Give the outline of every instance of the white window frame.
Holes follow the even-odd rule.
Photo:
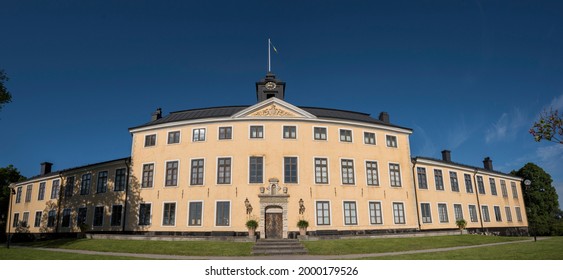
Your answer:
[[[232,156],[217,156],[216,159],[215,164],[215,182],[217,186],[232,186],[233,184],[233,175],[234,165],[234,161]],[[229,183],[219,183],[219,159],[228,159],[226,158],[230,159],[230,172]],[[204,172],[204,178],[205,176],[205,170]],[[204,164],[205,166],[205,162],[204,160]]]
[[[282,158],[282,172],[283,180],[280,180],[284,183],[282,184],[291,185],[298,185],[300,182],[300,169],[299,171],[300,163],[300,157],[296,155],[283,155]],[[287,183],[285,181],[285,158],[296,158],[297,160],[297,182]]]
[[[233,126],[218,126],[217,129],[217,140],[220,141],[230,141],[234,139],[234,130]],[[223,139],[220,138],[220,129],[223,128],[231,128],[231,138],[227,138]]]
[[[265,160],[266,156],[264,155],[252,155],[248,156],[248,168],[247,177],[248,175],[247,181],[249,185],[262,184],[267,180],[265,180],[266,168]],[[250,170],[251,158],[254,158],[262,158],[262,182],[256,183],[251,183],[250,180]]]
[[[105,217],[106,215],[105,207],[106,206],[98,204],[100,205],[95,205],[93,208],[93,215],[92,224],[92,228],[100,228],[104,227],[104,226],[106,219]],[[103,209],[102,221],[101,226],[95,226],[94,224],[96,216],[96,208],[100,208],[98,207],[102,207]]]
[[[156,163],[154,162],[145,162],[141,164],[141,180],[140,189],[153,189],[155,186],[156,168]],[[152,168],[153,173],[152,178],[152,185],[149,187],[143,187],[144,171],[144,167],[145,165],[149,165],[152,164],[153,166],[153,170]]]
[[[363,130],[363,141],[364,145],[371,146],[377,146],[377,133],[373,131],[371,131]],[[368,133],[373,134],[374,138],[374,142],[373,144],[369,143],[366,143],[366,135],[364,134]]]
[[[248,132],[247,136],[249,140],[262,140],[266,139],[266,132],[265,125],[261,124],[249,124],[248,127]],[[252,135],[252,127],[262,127],[262,137],[251,137]]]
[[[214,212],[215,212],[214,219],[214,227],[221,228],[231,228],[233,224],[232,217],[232,211],[233,207],[232,202],[231,200],[215,200],[215,204],[214,202],[215,207]],[[226,225],[217,225],[217,218],[218,202],[229,202],[229,225],[225,226]]]
[[[149,148],[156,147],[158,144],[158,138],[157,133],[152,133],[148,134],[144,134],[142,140],[143,138],[143,148]],[[155,137],[154,145],[147,146],[146,138],[147,136],[151,136],[154,135]]]
[[[419,203],[421,219],[422,224],[433,224],[434,220],[432,216],[432,203],[427,201],[422,201]],[[422,204],[428,204],[430,218],[430,222],[425,222],[424,219],[422,208]],[[439,218],[438,219],[439,221]]]
[[[399,162],[388,162],[388,168],[389,186],[392,188],[402,188],[403,186],[403,181],[404,183],[403,177],[403,173],[401,170],[401,166]],[[400,186],[393,186],[391,182],[391,164],[395,164],[399,166],[399,172]]]
[[[143,203],[139,203],[139,207],[137,209],[137,216],[138,214],[137,221],[137,226],[142,227],[147,227],[152,226],[152,215],[153,211],[152,202],[141,202]],[[146,225],[140,225],[140,215],[138,215],[140,212],[140,205],[143,204],[149,204],[150,206],[149,219],[149,223]]]
[[[356,186],[357,184],[357,179],[356,164],[355,159],[351,158],[339,158],[339,165],[341,182],[341,186]],[[354,181],[353,183],[344,183],[343,168],[343,160],[350,161],[352,161],[352,173]]]
[[[207,159],[202,157],[198,157],[200,158],[190,158],[189,161],[189,170],[188,175],[189,173],[188,182],[188,186],[192,187],[196,187],[200,186],[201,187],[206,185],[206,165]],[[192,162],[194,160],[203,160],[203,179],[202,184],[192,184],[192,167],[193,169]]]
[[[393,224],[396,225],[406,225],[408,224],[407,219],[408,215],[407,214],[406,203],[403,201],[392,201],[391,203],[391,207],[393,218]],[[404,223],[396,223],[395,219],[394,204],[397,204],[395,203],[399,203],[403,205],[403,213]]]
[[[479,210],[477,206],[478,205],[472,204],[468,204],[468,209],[469,219],[468,221],[472,223],[479,223],[479,218],[480,220],[479,214]],[[472,205],[475,209],[475,215],[476,221],[472,221],[471,208]]]
[[[125,208],[123,204],[113,204],[111,209],[110,216],[110,227],[122,227],[123,225],[124,219],[124,212]],[[113,223],[113,207],[116,206],[121,206],[121,211],[120,224],[116,226],[111,224]]]
[[[449,214],[448,204],[445,202],[437,202],[436,205],[437,209],[438,219],[439,224],[446,224],[450,223]],[[442,221],[440,213],[440,205],[445,205],[446,213],[445,211],[447,221]]]
[[[194,143],[203,143],[207,142],[208,137],[207,132],[207,127],[194,127],[193,129],[192,127],[191,142]],[[201,137],[201,133],[199,133],[202,129],[204,132],[204,138],[203,140],[199,140]],[[196,130],[198,130],[198,140],[196,140],[194,139]]]
[[[360,224],[359,220],[358,209],[358,205],[357,201],[353,200],[343,200],[342,203],[342,221],[344,226],[357,226]],[[354,210],[356,221],[356,223],[354,224],[346,224],[346,215],[345,204],[347,203],[354,203],[355,208]],[[351,218],[353,216],[350,216],[350,220]]]
[[[399,139],[397,135],[393,134],[385,134],[385,146],[389,148],[391,148],[398,149],[399,147],[399,142],[398,138]],[[393,137],[395,138],[395,142],[396,146],[389,146],[388,144],[387,137],[389,136]]]
[[[187,205],[188,212],[187,213],[187,227],[194,228],[202,228],[204,225],[204,213],[205,201],[203,200],[188,200]],[[201,224],[199,225],[190,225],[190,219],[191,203],[199,203],[197,202],[201,203],[201,218],[200,216]]]
[[[162,202],[161,221],[161,227],[168,228],[176,228],[177,226],[177,221],[176,223],[178,210],[178,205],[177,201],[164,201]],[[165,204],[170,204],[173,203],[175,204],[174,221],[174,225],[164,225],[164,218]],[[151,207],[151,212],[152,210],[152,205]]]
[[[299,132],[299,126],[297,125],[288,125],[286,124],[281,126],[282,132],[281,130],[282,140],[292,140],[294,141],[299,139],[299,135],[298,130]],[[285,138],[285,127],[294,127],[295,129],[295,138]]]
[[[314,185],[325,186],[330,185],[331,180],[330,177],[330,158],[327,156],[313,156],[313,183]],[[327,183],[318,183],[316,180],[316,159],[325,159],[327,163],[327,167],[326,165],[327,171]]]
[[[354,133],[353,129],[343,128],[339,128],[338,131],[339,131],[338,136],[339,142],[342,143],[354,143]],[[350,131],[350,141],[342,141],[342,131]]]
[[[381,187],[381,186],[380,165],[378,160],[374,160],[366,159],[364,162],[365,172],[366,186],[368,187],[372,187],[376,188]],[[376,170],[377,180],[377,184],[369,184],[368,177],[367,166],[368,162],[375,162],[377,167]]]
[[[368,209],[369,224],[372,225],[379,226],[384,225],[383,201],[379,200],[368,200]],[[381,223],[372,223],[371,221],[372,219],[370,205],[372,203],[379,203],[380,205],[381,219]],[[376,218],[376,216],[373,217]]]
[[[320,227],[331,226],[332,226],[332,213],[331,200],[327,199],[318,199],[314,201],[315,205],[315,225]],[[319,202],[328,202],[328,219],[329,223],[327,224],[323,224],[319,225],[318,222],[318,212],[317,203]]]
[[[326,142],[329,140],[329,131],[328,127],[322,126],[313,126],[312,129],[312,135],[313,141]],[[326,133],[326,139],[316,139],[315,136],[315,128],[324,128]]]
[[[170,130],[166,131],[167,139],[167,145],[174,145],[181,144],[182,138],[182,134],[181,130],[177,129],[179,130]],[[170,133],[174,133],[177,132],[179,133],[178,142],[176,143],[171,143],[169,142],[170,138]]]

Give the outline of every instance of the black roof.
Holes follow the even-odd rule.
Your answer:
[[[123,158],[112,160],[96,163],[75,167],[65,169],[51,172],[43,175],[38,175],[28,178],[24,181],[20,182],[18,182],[18,184],[30,181],[35,180],[46,177],[54,176],[64,172],[67,172],[79,169],[81,169],[95,166],[109,163],[118,161],[122,161],[126,160],[130,161],[132,157],[126,157],[124,158]]]
[[[157,120],[146,123],[142,125],[130,128],[133,129],[180,121],[192,120],[210,118],[214,118],[229,117],[241,111],[250,107],[251,106],[228,106],[224,107],[217,107],[194,109],[172,112],[168,115]],[[369,114],[351,111],[325,108],[309,107],[299,107],[299,108],[320,118],[327,119],[357,121],[367,123],[383,125],[403,129],[412,130],[412,129],[386,123],[374,118]]]
[[[442,163],[444,164],[456,166],[466,168],[473,169],[479,171],[496,174],[513,177],[520,178],[520,177],[506,173],[494,170],[490,170],[480,167],[473,166],[459,163],[450,161],[445,161],[441,159],[432,158],[428,157],[419,157],[421,156],[412,158],[415,161],[419,159],[429,160]]]

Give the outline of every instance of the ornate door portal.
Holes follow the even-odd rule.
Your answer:
[[[265,222],[266,239],[279,239],[283,238],[283,220],[282,213],[266,213]]]

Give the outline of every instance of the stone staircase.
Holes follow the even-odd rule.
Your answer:
[[[294,239],[259,239],[255,244],[252,251],[252,255],[302,255],[308,253],[304,247],[298,240]]]

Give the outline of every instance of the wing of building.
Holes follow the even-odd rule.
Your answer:
[[[298,220],[308,220],[308,235],[369,234],[457,229],[456,220],[465,219],[469,231],[493,231],[508,234],[519,234],[526,231],[527,225],[520,178],[494,171],[490,159],[485,159],[483,169],[452,162],[450,152],[444,150],[442,159],[411,157],[409,138],[413,130],[391,123],[389,114],[382,112],[376,119],[364,113],[332,109],[296,106],[285,101],[285,84],[269,72],[265,78],[256,83],[257,103],[253,105],[207,108],[173,112],[164,117],[158,108],[150,122],[128,129],[132,135],[131,157],[54,172],[49,163],[43,163],[41,174],[15,186],[10,230],[23,227],[36,234],[71,233],[80,231],[193,236],[244,236],[249,234],[245,224],[250,218],[259,221],[257,231],[261,238],[292,238],[298,235]]]

